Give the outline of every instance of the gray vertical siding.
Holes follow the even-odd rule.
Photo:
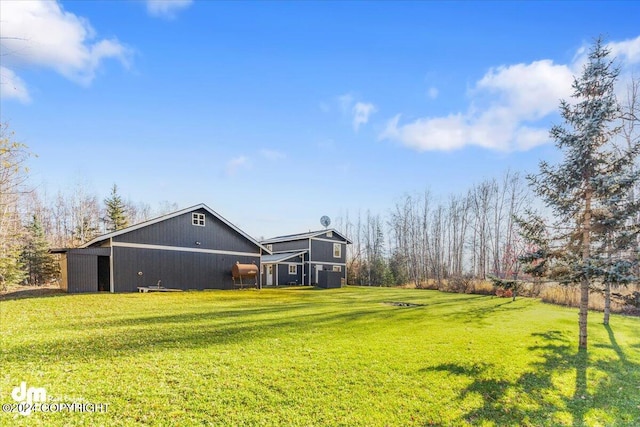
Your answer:
[[[72,293],[98,292],[98,258],[96,255],[75,253],[72,252],[67,255],[67,292]]]
[[[323,270],[319,273],[318,282],[317,286],[324,288],[341,288],[341,275],[336,272]]]
[[[294,283],[298,285],[302,285],[302,275],[303,265],[297,265],[297,274],[293,275],[289,274],[289,264],[280,264],[277,266],[278,270],[278,285],[286,285],[290,283]]]
[[[311,278],[313,284],[317,284],[316,279],[318,275],[317,271],[329,271],[333,272],[333,267],[338,264],[324,263],[312,263],[311,266],[312,277]],[[342,278],[346,280],[346,269],[344,265],[339,265],[341,268],[341,272],[335,272],[335,274],[339,274]],[[319,265],[323,266],[321,270],[318,270]]]
[[[208,249],[238,252],[259,252],[258,246],[218,219],[203,209],[199,209],[122,234],[113,238],[114,242],[132,243],[153,245],[182,247],[198,249]],[[192,216],[193,212],[205,214],[205,226],[197,226],[192,224]]]
[[[339,258],[335,258],[333,252],[333,247],[334,243],[330,242],[311,239],[311,261],[323,262],[330,263],[346,263],[346,244],[343,242],[341,243],[337,241],[335,243],[340,243],[342,248],[341,251],[341,255]]]
[[[271,243],[273,252],[281,252],[308,249],[308,239],[301,240],[297,240],[274,243]],[[268,243],[264,246],[269,245]]]
[[[108,255],[100,255],[93,249],[77,249],[71,250],[61,256],[60,260],[61,278],[60,288],[69,293],[86,293],[99,291],[99,258],[104,257],[108,258]],[[106,254],[109,254],[110,249],[106,248]],[[109,291],[108,284],[104,290]],[[105,253],[103,249],[100,253]]]
[[[217,254],[120,247],[113,247],[113,263],[115,292],[137,292],[137,287],[144,286],[156,285],[159,279],[163,287],[187,290],[192,289],[234,289],[231,273],[232,266],[237,262],[244,263],[255,263],[260,269],[260,259],[257,253],[255,257]],[[139,276],[138,272],[144,273]]]
[[[231,268],[236,263],[254,263],[260,268],[260,246],[203,207],[130,230],[123,230],[122,234],[104,236],[102,240],[96,239],[91,247],[68,250],[61,258],[63,288],[70,292],[97,292],[100,282],[105,286],[110,278],[115,292],[136,292],[138,287],[156,285],[160,279],[163,287],[182,289],[234,289]],[[205,214],[205,226],[193,225],[192,213]],[[219,251],[223,253],[211,253],[206,251]]]
[[[110,252],[110,248],[91,248],[89,249],[73,249],[68,251],[61,259],[63,274],[61,287],[70,293],[77,293],[98,292],[98,256],[108,256]]]

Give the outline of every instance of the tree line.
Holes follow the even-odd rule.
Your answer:
[[[98,236],[179,209],[175,203],[163,202],[153,211],[149,205],[123,199],[115,183],[112,187],[110,193],[102,199],[89,191],[82,185],[78,185],[69,192],[58,191],[53,198],[44,191],[28,186],[28,159],[33,156],[26,145],[17,141],[8,124],[4,123],[0,127],[0,290],[16,284],[41,285],[54,280],[58,274],[57,262],[50,253],[50,248],[72,248],[87,242]]]
[[[450,279],[468,276],[484,279],[491,275],[502,277],[512,277],[521,273],[522,264],[516,256],[526,249],[526,244],[517,231],[514,218],[524,213],[523,208],[529,192],[521,173],[508,171],[499,179],[488,179],[473,186],[463,194],[453,194],[443,199],[437,198],[428,190],[421,194],[405,195],[384,215],[367,212],[364,216],[338,218],[338,226],[354,243],[348,248],[348,282],[361,285],[378,285],[387,286],[411,283],[418,287],[423,287],[431,283],[438,285]]]
[[[352,237],[354,242],[349,252],[348,271],[350,283],[370,285],[392,285],[412,282],[418,287],[434,282],[439,289],[443,282],[464,282],[463,278],[490,279],[496,286],[517,292],[523,274],[533,281],[548,281],[579,286],[579,348],[587,348],[587,319],[590,292],[602,292],[605,299],[604,324],[609,322],[612,289],[638,282],[640,258],[640,101],[640,79],[632,79],[621,102],[615,94],[620,70],[602,38],[594,42],[580,76],[574,77],[572,99],[561,101],[559,109],[563,123],[552,126],[550,135],[564,160],[555,166],[542,160],[538,172],[527,175],[525,181],[518,172],[508,172],[500,179],[484,180],[461,195],[451,195],[445,200],[435,200],[428,190],[423,195],[405,196],[383,216],[369,212],[353,220],[348,215],[338,221],[343,232]],[[545,208],[537,210],[532,209],[534,195]],[[640,293],[636,292],[632,298],[640,308]]]

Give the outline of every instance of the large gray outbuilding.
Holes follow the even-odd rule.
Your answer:
[[[111,233],[96,238],[77,249],[63,249],[54,251],[61,254],[62,288],[71,293],[106,291],[115,292],[135,292],[140,287],[156,286],[159,282],[163,287],[186,290],[191,289],[230,289],[234,287],[231,271],[234,264],[256,264],[260,272],[261,255],[270,252],[254,239],[204,204],[200,204]],[[260,287],[261,276],[257,278]]]

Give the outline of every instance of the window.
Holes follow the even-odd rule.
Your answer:
[[[341,266],[338,266],[334,265],[332,270],[335,272],[341,272],[342,270]]]
[[[272,251],[273,249],[272,244],[267,244],[266,247],[268,251]]]
[[[341,258],[341,244],[337,243],[336,243],[334,244],[333,245],[333,254],[334,258]]]
[[[328,231],[326,234],[326,237],[331,238],[333,237],[333,233],[332,231]]]
[[[289,274],[292,275],[296,275],[297,273],[297,265],[291,265],[290,263],[289,268]]]
[[[273,265],[268,265],[268,274],[272,274],[273,272]]]
[[[199,226],[205,226],[205,214],[197,213],[193,213],[192,216],[192,225]]]

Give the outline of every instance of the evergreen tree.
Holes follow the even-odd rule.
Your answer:
[[[5,245],[0,252],[0,290],[7,290],[10,285],[16,285],[22,282],[26,276],[20,260],[20,249],[15,245]]]
[[[117,187],[115,183],[111,190],[110,197],[104,200],[106,208],[106,216],[105,221],[107,230],[110,232],[116,231],[124,228],[128,226],[128,220],[125,203],[117,192]]]
[[[20,257],[20,261],[24,268],[26,273],[26,277],[28,285],[35,285],[39,286],[47,283],[58,276],[58,266],[56,260],[49,252],[49,246],[40,220],[34,215],[31,222],[26,228],[27,229],[25,243]]]
[[[539,174],[528,177],[534,190],[555,213],[560,224],[559,229],[563,252],[561,260],[567,266],[563,282],[580,283],[579,331],[579,349],[587,349],[587,321],[590,286],[593,280],[603,273],[600,248],[595,245],[600,237],[600,225],[606,219],[598,213],[603,207],[620,206],[620,199],[634,181],[629,168],[637,155],[637,148],[617,153],[612,146],[612,139],[620,130],[616,123],[620,116],[620,108],[614,93],[614,87],[619,71],[609,57],[610,51],[599,38],[592,47],[581,75],[575,78],[572,86],[574,102],[560,101],[560,111],[565,124],[553,126],[550,133],[557,146],[564,154],[564,161],[555,167],[541,161]],[[615,214],[623,218],[626,214],[622,209]]]

